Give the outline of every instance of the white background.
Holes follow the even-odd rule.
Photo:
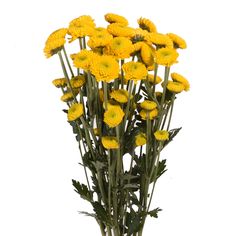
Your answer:
[[[175,32],[185,38],[188,43],[188,49],[181,51],[179,62],[173,69],[187,77],[191,84],[191,92],[181,94],[176,102],[173,127],[184,127],[179,134],[163,153],[163,158],[167,158],[168,170],[157,185],[154,205],[163,208],[158,219],[149,219],[145,228],[145,235],[176,236],[222,235],[235,236],[236,193],[235,188],[236,171],[235,132],[235,71],[236,55],[235,44],[236,40],[235,27],[236,18],[234,0],[207,0],[203,1],[177,0],[135,0],[117,0],[55,1],[9,0],[0,2],[0,28],[1,32],[0,43],[0,111],[0,225],[0,235],[5,236],[55,236],[100,235],[99,229],[94,220],[78,214],[79,210],[92,210],[73,190],[70,179],[75,178],[84,181],[82,168],[77,164],[80,160],[76,142],[70,128],[67,124],[65,115],[61,110],[66,106],[59,100],[60,94],[51,84],[51,80],[62,76],[58,58],[45,59],[43,53],[44,42],[49,34],[57,28],[66,27],[70,20],[84,14],[90,14],[96,21],[98,25],[106,25],[102,15],[108,12],[122,14],[128,18],[132,26],[136,26],[136,19],[142,16],[152,19],[156,23],[159,33]]]

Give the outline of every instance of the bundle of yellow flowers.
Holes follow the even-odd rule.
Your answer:
[[[190,88],[188,80],[180,74],[175,72],[170,72],[172,65],[178,62],[179,50],[187,48],[185,40],[176,34],[170,33],[165,34],[158,32],[156,26],[151,20],[144,18],[139,18],[137,28],[130,27],[127,18],[109,12],[104,18],[108,23],[107,27],[97,27],[91,16],[83,15],[71,21],[67,28],[58,29],[51,34],[46,41],[44,51],[47,58],[58,54],[64,78],[53,79],[53,85],[62,90],[61,100],[67,104],[68,108],[64,110],[67,114],[67,121],[72,127],[77,140],[85,174],[86,184],[72,180],[76,192],[93,206],[94,213],[82,212],[85,214],[94,217],[99,225],[102,236],[124,236],[141,236],[147,216],[157,217],[161,208],[150,209],[156,182],[166,170],[166,159],[160,160],[160,153],[181,129],[170,129],[175,97]],[[68,57],[65,44],[68,43],[78,44],[78,51]],[[163,71],[163,76],[158,69],[162,67]]]

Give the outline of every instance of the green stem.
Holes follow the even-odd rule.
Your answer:
[[[154,68],[154,78],[153,91],[153,96],[156,97],[155,94],[156,78],[157,78],[158,65],[159,64],[155,63]]]
[[[64,45],[62,49],[63,50],[66,60],[68,66],[71,73],[72,77],[74,77],[74,74],[71,66],[69,61]]]
[[[66,69],[63,59],[61,52],[60,50],[58,53],[62,68],[64,75],[67,81],[69,87],[72,93],[74,100],[76,103],[78,102],[76,98],[76,96],[70,82],[70,80],[67,72]]]
[[[83,50],[82,38],[81,37],[77,38],[79,39],[80,50]]]
[[[121,59],[121,89],[125,88],[124,87],[124,72],[122,68],[122,67],[124,63],[124,59]]]
[[[108,96],[107,86],[107,82],[103,82],[104,96],[105,110],[107,110]]]
[[[175,96],[175,94],[173,94],[171,100],[171,107],[170,114],[167,127],[167,132],[169,129],[170,125],[173,111]]]
[[[108,191],[108,199],[109,215],[111,219],[111,156],[109,148],[108,150],[108,180],[109,184]]]

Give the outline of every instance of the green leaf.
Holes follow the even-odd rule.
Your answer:
[[[154,167],[154,169],[153,173],[151,177],[151,181],[150,181],[151,183],[157,180],[161,175],[167,171],[166,166],[166,161],[165,159],[161,161],[160,161],[157,169],[157,166]]]
[[[80,182],[75,180],[72,180],[72,183],[75,188],[75,190],[80,196],[82,198],[90,202],[92,202],[93,201],[92,192],[88,190],[87,186],[83,184],[80,184]]]
[[[96,214],[97,218],[101,221],[106,225],[112,226],[112,223],[110,218],[108,214],[104,208],[100,203],[96,201],[97,202],[94,202],[92,203],[94,211]]]
[[[141,219],[140,215],[132,210],[131,211],[131,212],[129,216],[129,221],[126,223],[128,223],[127,228],[128,226],[128,235],[130,235],[136,232],[138,232],[141,227]]]
[[[92,213],[90,213],[83,211],[79,211],[79,213],[85,215],[85,216],[89,216],[95,218],[96,218],[96,215]]]
[[[174,129],[173,129],[169,131],[169,139],[168,140],[164,142],[163,149],[166,145],[167,147],[167,144],[173,140],[173,139],[179,132],[182,128],[182,127]]]
[[[153,210],[148,212],[147,214],[151,216],[152,217],[158,218],[158,212],[163,210],[159,208],[157,208]]]

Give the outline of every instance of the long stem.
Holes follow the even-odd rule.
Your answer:
[[[107,86],[107,82],[103,82],[104,96],[105,110],[107,110],[108,96]]]
[[[111,217],[111,156],[109,148],[108,150],[108,177],[109,175],[108,180],[109,184],[108,191],[108,201],[109,213],[110,219]]]
[[[173,112],[174,102],[175,98],[175,94],[173,94],[171,100],[171,109],[169,118],[167,128],[167,132],[169,129],[170,125]]]
[[[68,66],[71,73],[72,77],[74,77],[74,74],[71,66],[69,61],[64,45],[62,49],[63,50],[66,60]]]
[[[153,91],[153,96],[156,97],[155,94],[156,78],[157,78],[158,65],[159,64],[155,63],[154,68],[154,78]]]

